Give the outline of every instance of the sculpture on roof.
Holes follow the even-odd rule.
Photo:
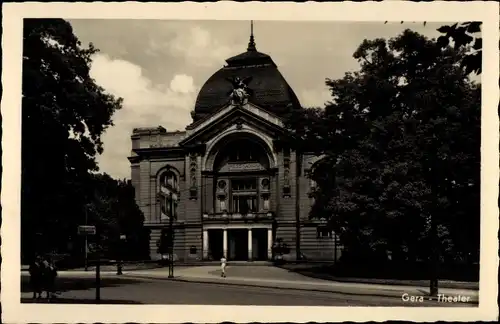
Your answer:
[[[233,104],[242,104],[246,103],[252,92],[248,85],[252,78],[252,77],[241,78],[239,77],[235,77],[231,79],[229,78],[225,78],[233,85],[233,89],[229,93],[230,98]]]

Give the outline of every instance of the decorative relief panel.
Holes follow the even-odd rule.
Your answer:
[[[197,157],[196,153],[191,153],[189,157],[189,165],[190,185],[190,199],[197,199],[198,190],[197,189],[197,172],[198,168]]]
[[[219,212],[227,212],[227,189],[228,187],[227,180],[223,179],[225,180],[218,180],[217,185],[217,202],[216,211]]]
[[[221,168],[220,172],[231,172],[250,171],[261,171],[266,170],[264,166],[257,162],[254,162],[250,163],[228,163]]]
[[[290,159],[288,158],[284,158],[283,167],[284,168],[283,175],[283,196],[286,197],[290,197],[291,195],[290,182]]]

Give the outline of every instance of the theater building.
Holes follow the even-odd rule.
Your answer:
[[[309,220],[309,211],[313,201],[310,196],[316,185],[307,176],[308,170],[318,157],[295,151],[280,139],[284,131],[284,118],[293,110],[302,109],[299,100],[278,69],[271,57],[257,50],[252,33],[247,51],[226,60],[227,64],[212,75],[201,88],[191,114],[193,121],[184,131],[170,132],[161,126],[133,129],[132,150],[130,158],[132,182],[136,190],[136,199],[145,216],[145,224],[151,231],[150,252],[153,259],[159,258],[157,243],[172,216],[174,232],[174,259],[184,261],[218,260],[224,255],[230,260],[253,261],[260,260],[264,261],[273,259],[273,243],[282,240],[288,247],[283,258],[293,260],[298,257],[310,259],[329,260],[339,256],[334,237],[319,220]]]

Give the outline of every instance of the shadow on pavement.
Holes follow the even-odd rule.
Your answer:
[[[96,304],[95,299],[72,299],[58,298],[49,302],[45,300],[35,300],[31,298],[21,298],[21,303],[26,303],[49,304]],[[99,304],[142,304],[136,301],[122,300],[101,300]]]
[[[56,278],[56,290],[60,292],[70,291],[75,290],[86,290],[95,288],[95,277],[75,278],[61,277]],[[101,288],[121,286],[141,283],[141,281],[133,279],[121,277],[111,278],[101,278]],[[21,292],[32,292],[29,282],[29,278],[22,276],[21,279]]]

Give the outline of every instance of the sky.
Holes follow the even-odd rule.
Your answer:
[[[130,165],[127,158],[131,153],[131,135],[133,128],[164,126],[168,131],[183,130],[191,121],[190,112],[193,108],[199,90],[207,79],[225,64],[225,59],[246,51],[250,33],[250,21],[108,20],[85,20],[69,20],[76,35],[86,47],[91,41],[100,51],[94,55],[90,74],[107,92],[123,99],[123,108],[113,115],[114,126],[108,129],[103,136],[104,152],[98,159],[100,170],[116,178],[130,178]],[[360,64],[351,56],[364,39],[389,38],[397,36],[405,29],[410,29],[432,38],[440,36],[436,29],[447,23],[428,23],[424,26],[422,22],[395,23],[371,22],[310,22],[254,21],[254,32],[257,50],[270,55],[287,81],[294,90],[304,107],[323,106],[331,97],[325,85],[325,78],[335,79],[342,78],[346,72],[358,70]]]

